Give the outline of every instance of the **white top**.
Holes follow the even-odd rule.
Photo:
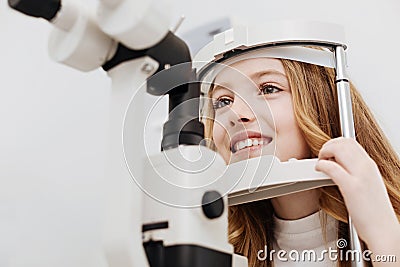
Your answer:
[[[320,211],[303,218],[296,220],[283,220],[274,216],[276,230],[275,231],[275,241],[273,248],[276,252],[273,254],[274,266],[277,267],[300,266],[329,267],[336,266],[337,261],[328,255],[339,255],[339,253],[328,253],[333,250],[338,251],[337,244],[338,221],[326,214],[326,242],[324,239],[321,223],[324,213]],[[280,249],[284,251],[279,252]]]

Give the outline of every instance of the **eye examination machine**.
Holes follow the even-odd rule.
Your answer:
[[[107,178],[109,189],[106,203],[107,217],[104,229],[104,253],[109,266],[140,267],[209,267],[248,266],[247,258],[234,253],[233,247],[228,241],[228,207],[333,184],[332,180],[324,174],[314,170],[317,159],[291,159],[283,163],[273,155],[265,155],[227,165],[219,154],[208,147],[203,120],[206,109],[207,92],[217,73],[226,66],[244,59],[262,57],[294,60],[335,69],[342,136],[355,138],[349,80],[346,71],[346,44],[342,27],[333,24],[314,22],[282,21],[251,27],[237,26],[218,34],[192,58],[188,45],[169,29],[171,22],[168,13],[168,3],[161,1],[99,0],[96,12],[91,12],[76,2],[67,0],[7,0],[10,7],[27,15],[45,19],[54,26],[49,38],[49,55],[55,61],[85,72],[101,68],[106,71],[112,82],[108,133]],[[350,249],[361,251],[361,243],[349,217]],[[134,181],[132,188],[121,188],[117,182],[125,179]],[[356,261],[353,266],[364,266],[363,261]],[[159,141],[153,138],[155,131],[159,136]]]

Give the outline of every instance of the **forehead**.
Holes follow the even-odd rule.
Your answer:
[[[240,61],[225,67],[216,75],[215,80],[216,83],[227,81],[237,78],[241,78],[246,77],[252,79],[258,78],[256,77],[265,73],[279,73],[285,75],[285,71],[283,65],[280,60],[272,58],[256,58],[254,59],[248,59]]]

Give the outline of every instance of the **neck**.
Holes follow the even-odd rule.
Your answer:
[[[294,220],[303,218],[312,214],[316,212],[320,209],[319,205],[319,201],[320,191],[317,189],[314,189],[305,191],[291,194],[274,198],[271,201],[275,214],[279,218],[287,220]]]

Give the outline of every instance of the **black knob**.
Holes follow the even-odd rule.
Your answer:
[[[50,21],[52,20],[61,8],[61,0],[7,0],[10,7],[27,15],[35,17],[40,17]]]
[[[216,191],[208,191],[206,192],[205,192],[202,198],[202,209],[206,217],[210,219],[214,219],[219,217],[223,214],[224,210],[224,202],[222,196]]]

